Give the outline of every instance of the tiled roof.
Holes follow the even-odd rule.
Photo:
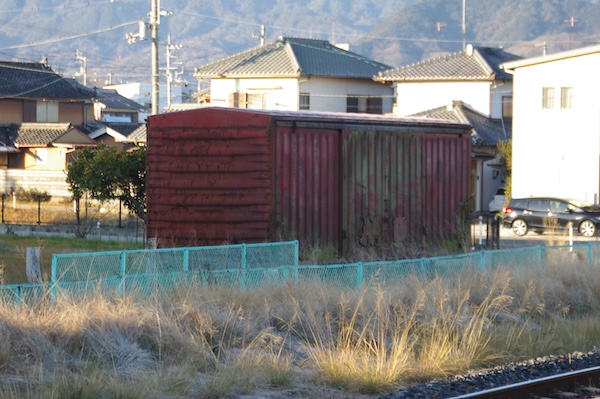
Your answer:
[[[125,137],[129,137],[132,133],[139,129],[140,125],[144,125],[146,124],[134,123],[104,123],[105,126],[110,128],[119,133]]]
[[[472,137],[473,141],[473,145],[484,146],[496,146],[498,142],[512,138],[511,127],[500,119],[496,119],[490,118],[474,110],[467,106],[461,101],[455,101],[450,105],[436,108],[411,115],[413,117],[422,117],[434,119],[442,119],[462,122],[471,125],[473,129]]]
[[[38,146],[48,146],[55,140],[69,131],[73,127],[68,123],[22,123],[17,130],[17,136],[13,143],[19,147]]]
[[[147,139],[146,141],[147,135],[146,124],[139,124],[138,128],[131,132],[127,138],[129,142],[140,143],[146,143]]]
[[[119,94],[116,90],[108,89],[97,89],[97,98],[100,103],[104,104],[107,108],[118,109],[144,111],[144,106],[138,103]]]
[[[499,67],[502,63],[522,58],[507,52],[500,48],[476,47],[469,45],[466,50],[455,53],[386,71],[375,77],[375,81],[388,82],[415,81],[435,81],[446,80],[450,81],[463,80],[492,80],[497,79],[512,80],[512,76]]]
[[[290,77],[309,76],[372,79],[373,76],[391,68],[386,65],[372,60],[352,52],[341,49],[324,40],[281,37],[276,42],[248,50],[197,68],[194,73],[195,78],[218,77]]]
[[[90,99],[94,97],[94,91],[79,84],[72,79],[66,79],[55,73],[50,67],[43,63],[0,61],[0,97],[5,97],[59,99]]]

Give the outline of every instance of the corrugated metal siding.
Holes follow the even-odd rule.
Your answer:
[[[240,241],[249,242],[265,241],[271,234],[271,218],[274,198],[273,187],[272,144],[268,129],[244,128],[204,128],[197,126],[188,128],[166,129],[154,132],[148,155],[148,211],[149,215],[148,234],[174,243],[187,243],[208,244]]]
[[[375,119],[354,115],[253,112],[230,109],[204,109],[149,117],[148,129],[148,237],[158,237],[160,246],[247,242],[298,239],[303,247],[332,245],[347,255],[356,247],[383,247],[404,240],[418,241],[439,237],[448,238],[454,234],[462,204],[469,196],[470,139],[468,126],[437,121],[405,121],[392,118]]]
[[[326,129],[283,127],[276,127],[276,156],[277,206],[276,225],[279,231],[278,235],[285,239],[297,239],[307,246],[322,246],[332,245],[339,250],[340,236],[339,218],[340,212],[340,175],[339,170],[340,160],[340,129]]]
[[[457,232],[457,219],[460,203],[468,198],[469,182],[470,148],[468,135],[446,134],[431,134],[408,132],[373,131],[367,130],[346,130],[342,147],[342,198],[343,204],[342,224],[344,252],[351,251],[353,244],[368,247],[384,246],[400,240],[416,240],[436,238],[448,238]]]

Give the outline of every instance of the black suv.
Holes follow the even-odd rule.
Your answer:
[[[582,201],[569,199],[530,197],[532,198],[512,199],[504,210],[503,217],[503,225],[511,229],[516,236],[524,236],[530,230],[540,233],[546,230],[555,229],[559,230],[568,229],[571,222],[574,230],[587,237],[593,237],[600,226],[600,207]]]

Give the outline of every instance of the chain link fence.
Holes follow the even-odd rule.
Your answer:
[[[145,297],[163,293],[170,293],[193,285],[225,287],[244,290],[290,283],[300,283],[314,281],[355,289],[359,289],[369,283],[392,284],[409,276],[416,276],[423,279],[454,275],[468,268],[491,269],[507,266],[516,267],[540,267],[546,264],[560,262],[564,264],[584,263],[596,268],[600,262],[600,244],[590,243],[565,246],[543,246],[496,250],[480,251],[451,256],[389,261],[360,262],[348,264],[314,265],[299,265],[298,241],[277,243],[121,251],[97,253],[63,254],[53,254],[51,281],[47,283],[0,286],[0,300],[17,303],[37,303],[41,300],[55,300],[57,295],[84,296],[98,292]]]

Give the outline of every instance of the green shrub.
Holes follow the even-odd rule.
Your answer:
[[[17,198],[22,201],[37,202],[39,198],[40,202],[48,202],[51,200],[51,196],[47,192],[36,189],[27,189],[19,188],[16,192]]]

